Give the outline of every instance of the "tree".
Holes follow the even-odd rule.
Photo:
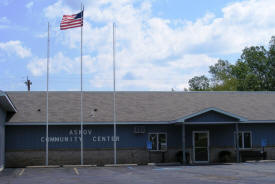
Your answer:
[[[206,76],[202,75],[203,76],[196,76],[189,80],[189,83],[188,81],[190,88],[188,88],[192,91],[202,91],[209,90],[209,80]]]
[[[265,90],[268,91],[275,90],[275,36],[273,36],[270,41],[268,50],[266,50],[264,46],[258,46],[246,47],[242,52],[240,57],[235,64],[231,64],[225,60],[218,60],[216,64],[209,67],[209,73],[211,74],[211,78],[209,79],[204,76],[196,77],[192,78],[189,82],[190,90],[208,90],[221,91],[219,90],[228,91],[236,90],[241,91],[261,91]]]
[[[270,69],[269,75],[268,76],[270,85],[270,90],[271,90],[275,91],[275,36],[273,36],[270,41],[269,44],[268,60]]]
[[[211,84],[211,90],[218,91],[235,91],[236,89],[236,81],[232,76],[232,71],[233,65],[231,65],[228,61],[220,59],[214,66],[210,66],[209,69],[209,73],[211,74],[212,78],[210,79],[212,83]]]
[[[259,83],[258,79],[257,81],[257,76],[250,72],[250,69],[248,64],[239,60],[238,60],[234,67],[232,69],[232,76],[235,78],[236,82],[236,90],[239,91],[247,91],[256,90],[260,90]]]
[[[231,64],[227,61],[226,60],[222,60],[220,59],[214,66],[210,66],[209,68],[209,72],[212,76],[212,81],[216,83],[221,83],[229,79],[231,75],[232,68]]]
[[[248,67],[242,72],[246,72],[246,74],[244,78],[240,78],[246,82],[247,88],[244,90],[269,90],[270,86],[269,82],[269,78],[268,76],[270,71],[269,70],[268,55],[268,51],[262,46],[252,46],[252,47],[244,49],[240,59],[238,62],[241,62]],[[234,76],[238,79],[238,75]],[[234,66],[237,67],[238,65]]]

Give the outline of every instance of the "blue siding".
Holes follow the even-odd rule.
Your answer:
[[[45,135],[45,126],[6,126],[6,151],[15,150],[28,150],[35,149],[33,150],[41,149],[45,149],[45,142],[44,144],[40,142],[40,137]]]
[[[118,148],[146,148],[146,142],[148,138],[148,132],[163,132],[167,133],[168,148],[181,148],[181,130],[179,126],[157,125],[149,125],[145,126],[146,132],[143,134],[134,134],[134,125],[118,125],[117,128],[117,136],[119,136],[119,140],[117,144]],[[45,142],[43,137],[45,137],[45,126],[7,126],[6,129],[7,133],[6,138],[6,151],[17,150],[41,150],[45,149]],[[49,137],[55,138],[62,138],[63,141],[54,142],[49,141],[49,149],[80,149],[80,134],[76,133],[80,130],[80,126],[67,126],[49,126]],[[87,134],[83,136],[84,140],[84,148],[88,149],[103,148],[113,148],[113,141],[110,139],[113,135],[113,126],[107,125],[97,126],[99,125],[85,125],[84,128]],[[68,137],[69,142],[64,141],[64,137]],[[105,141],[101,140],[105,137]]]
[[[228,116],[225,115],[214,111],[210,111],[205,113],[204,113],[200,115],[187,119],[186,122],[233,122],[238,121],[238,119]]]
[[[241,124],[239,129],[241,130],[239,131],[251,131],[252,133],[252,146],[255,147],[261,147],[261,141],[262,139],[266,139],[267,143],[267,146],[275,146],[275,124]]]
[[[5,158],[5,154],[4,156],[5,152],[5,127],[4,125],[6,117],[6,113],[0,106],[0,167],[3,167],[4,166]]]
[[[210,145],[212,147],[230,147],[234,146],[234,138],[233,134],[235,130],[235,126],[233,125],[187,125],[186,128],[186,146],[188,147],[192,147],[192,132],[195,131],[209,131]]]
[[[187,147],[192,147],[192,131],[201,131],[205,130],[209,131],[210,139],[210,147],[234,147],[235,142],[234,140],[235,124],[229,125],[186,125],[186,141]],[[261,147],[261,140],[264,139],[267,141],[267,146],[275,146],[275,124],[265,124],[261,123],[257,124],[239,124],[239,131],[252,131],[252,147]],[[235,119],[216,112],[212,111],[200,115],[193,118],[188,119],[188,122],[233,122],[237,120]]]
[[[210,147],[233,147],[234,145],[234,136],[235,126],[234,124],[230,124],[226,125],[225,124],[221,125],[186,125],[186,146],[188,147],[192,147],[192,132],[195,131],[209,131]],[[194,117],[186,120],[186,122],[237,122],[238,120],[229,116],[213,111],[209,111],[209,112],[204,113]]]
[[[181,134],[181,125],[144,125],[146,133],[142,134],[135,134],[134,129],[135,125],[117,125],[117,136],[119,136],[119,140],[117,144],[117,148],[142,148],[146,149],[146,142],[148,139],[148,133],[153,132],[163,132],[167,133],[167,144],[168,148],[181,148],[182,139]],[[19,150],[45,150],[45,126],[6,126],[6,151]],[[186,125],[186,147],[192,147],[192,131],[209,131],[210,139],[210,147],[234,147],[234,137],[235,125],[233,124],[221,125]],[[80,136],[79,132],[80,126],[71,125],[49,125],[49,137],[58,139],[62,138],[63,140],[58,142],[52,141],[49,142],[49,150],[64,149],[80,149]],[[86,135],[84,133],[84,149],[89,149],[112,148],[113,144],[112,138],[113,134],[113,125],[85,125],[84,128]],[[252,131],[252,143],[253,147],[261,147],[261,139],[267,139],[267,146],[275,146],[275,124],[240,124],[239,129],[241,131]],[[199,122],[232,121],[236,119],[215,112],[209,112],[188,120],[190,121]],[[70,141],[63,141],[65,136]],[[1,117],[4,118],[3,114]]]
[[[235,141],[234,143],[234,139],[235,125],[231,124],[233,125],[187,125],[186,128],[186,141],[187,147],[192,147],[192,132],[195,131],[209,131],[210,141],[210,146],[213,147],[234,147]],[[252,135],[252,146],[255,147],[261,147],[261,140],[264,139],[267,141],[267,146],[275,146],[275,124],[240,124],[239,127],[239,131],[251,131]]]

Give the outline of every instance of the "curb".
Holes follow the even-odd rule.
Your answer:
[[[262,163],[275,162],[275,160],[253,160],[244,162],[245,163]]]
[[[97,165],[64,165],[61,167],[68,168],[75,168],[78,167],[76,168],[87,167],[97,167]]]
[[[179,162],[172,162],[170,163],[149,163],[146,165],[151,166],[178,166],[183,165]]]
[[[26,168],[58,168],[61,166],[59,165],[51,165],[47,166],[26,166]]]
[[[275,160],[261,160],[260,162],[264,163],[267,162],[275,162]]]
[[[136,164],[106,164],[103,166],[108,167],[122,167],[125,166],[123,167],[132,166],[139,166]]]

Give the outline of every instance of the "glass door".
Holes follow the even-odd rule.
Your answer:
[[[207,131],[194,131],[193,134],[193,154],[194,162],[201,163],[205,162],[209,162],[209,132]]]

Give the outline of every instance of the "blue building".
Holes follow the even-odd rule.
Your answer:
[[[232,161],[237,161],[246,154],[257,156],[257,153],[265,152],[266,159],[275,159],[275,92],[117,92],[116,102],[117,112],[117,137],[113,137],[113,97],[111,92],[83,92],[83,109],[84,127],[83,132],[84,164],[94,164],[101,165],[113,163],[113,141],[117,141],[117,163],[132,163],[145,164],[149,162],[173,162],[180,161],[192,163],[204,163],[224,161],[220,158]],[[8,167],[18,167],[30,165],[44,165],[46,153],[46,92],[1,92],[0,99],[0,165]],[[49,147],[48,156],[50,165],[80,164],[80,144],[81,140],[80,123],[80,92],[49,92],[49,134],[48,143]]]

